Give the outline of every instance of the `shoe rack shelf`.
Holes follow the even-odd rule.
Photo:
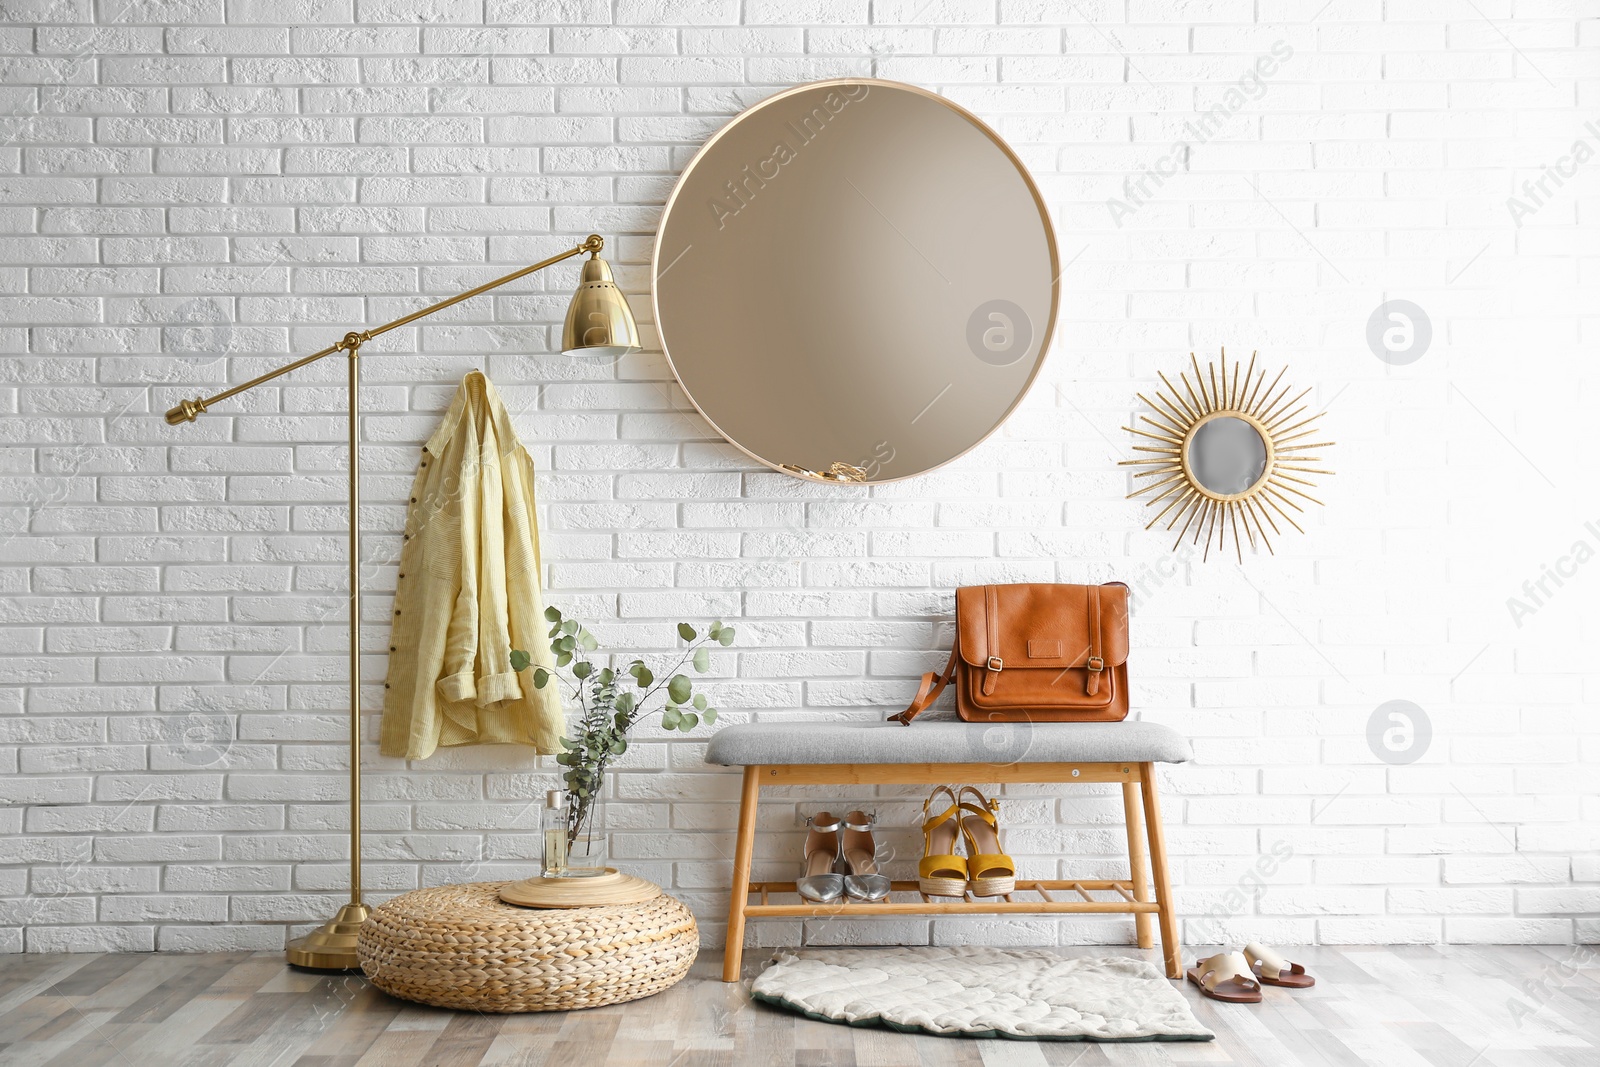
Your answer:
[[[1129,914],[1135,921],[1136,943],[1142,948],[1153,948],[1158,929],[1167,977],[1181,979],[1180,951],[1153,762],[1057,762],[898,764],[745,764],[729,906],[723,981],[736,983],[740,976],[747,918],[904,915],[1061,914]],[[1013,893],[1000,898],[938,897],[921,894],[916,881],[893,881],[890,899],[877,902],[850,901],[821,904],[801,900],[793,882],[752,881],[757,812],[762,786],[868,785],[891,784],[935,785],[953,781],[981,783],[1119,783],[1122,793],[1130,872],[1130,879],[1019,880]]]
[[[771,896],[799,897],[793,882],[750,882],[743,914],[747,917],[793,917],[933,914],[1084,913],[1115,914],[1158,913],[1159,904],[1135,899],[1132,880],[1044,880],[1018,879],[1015,892],[1000,897],[982,898],[969,893],[960,898],[921,894],[916,881],[892,881],[891,899],[877,902],[845,901],[822,904],[802,901],[798,903],[771,903]],[[1090,895],[1094,891],[1118,893],[1118,899],[1098,899]],[[898,901],[892,899],[893,893],[908,894],[917,899]],[[1026,893],[1035,894],[1039,899],[1019,898]]]

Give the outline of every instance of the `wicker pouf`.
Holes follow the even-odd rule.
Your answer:
[[[452,885],[416,890],[378,906],[358,934],[358,951],[362,969],[375,987],[397,997],[441,1007],[496,1013],[558,1011],[624,1002],[650,996],[677,983],[688,971],[700,947],[696,923],[687,906],[665,894],[642,903],[563,909],[533,909],[504,904],[496,896],[503,882]]]

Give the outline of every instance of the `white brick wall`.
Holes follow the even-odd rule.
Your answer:
[[[559,269],[371,344],[365,365],[368,732],[380,705],[394,548],[415,453],[464,370],[483,366],[504,390],[537,463],[550,597],[620,644],[665,648],[675,619],[720,615],[740,623],[740,644],[715,658],[726,717],[861,714],[905,701],[916,673],[942,663],[954,585],[1002,580],[1128,580],[1137,587],[1134,672],[1139,713],[1192,734],[1199,760],[1165,776],[1166,816],[1189,940],[1563,942],[1600,936],[1600,740],[1595,720],[1598,565],[1577,564],[1517,626],[1505,603],[1582,543],[1600,549],[1600,505],[1591,468],[1600,161],[1560,162],[1600,147],[1600,35],[1593,4],[1527,2],[884,0],[614,0],[0,0],[0,791],[0,946],[8,950],[270,948],[332,912],[343,887],[342,367],[330,360],[174,431],[161,411],[601,231],[644,319],[650,237],[674,177],[702,139],[745,105],[796,81],[845,74],[912,80],[970,107],[1010,138],[1047,192],[1067,267],[1060,333],[1043,379],[1001,436],[937,475],[872,489],[815,486],[753,468],[694,416],[655,348],[609,369],[551,355],[569,273]],[[1201,560],[1144,531],[1120,469],[1136,389],[1218,345],[1263,356],[1315,390],[1337,444],[1325,508],[1271,557]],[[423,884],[526,874],[535,845],[526,806],[555,776],[517,751],[462,750],[410,768],[367,752],[367,873],[374,900]],[[643,736],[616,780],[617,855],[691,902],[717,941],[737,779],[700,763],[701,741]],[[1009,842],[1030,874],[1116,869],[1121,848],[1114,795],[1020,788],[1008,796]],[[912,921],[812,924],[809,939],[1124,940],[1126,921]],[[1421,361],[1390,368],[1367,350],[1368,315],[1397,296],[1426,309],[1435,340]],[[1392,767],[1368,749],[1368,716],[1391,698],[1422,705],[1434,735],[1421,762]],[[763,811],[760,872],[786,876],[800,844],[795,810],[836,798],[803,789]],[[902,871],[913,861],[915,797],[892,789],[876,802]],[[1188,139],[1188,163],[1116,222],[1107,208]],[[1234,114],[1202,139],[1184,128],[1217,104]],[[1290,54],[1269,77],[1247,78],[1273,47]],[[797,924],[762,923],[767,943],[802,937]]]

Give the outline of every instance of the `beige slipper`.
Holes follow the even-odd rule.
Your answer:
[[[1250,963],[1252,971],[1259,981],[1266,984],[1291,988],[1309,988],[1315,985],[1315,979],[1307,974],[1303,965],[1285,960],[1270,948],[1252,941],[1244,946],[1243,952]]]
[[[1252,975],[1247,960],[1239,952],[1224,952],[1200,961],[1187,972],[1188,980],[1197,986],[1204,996],[1230,1003],[1259,1003],[1262,999],[1260,985]]]

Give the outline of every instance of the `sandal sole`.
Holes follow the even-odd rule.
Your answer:
[[[1314,987],[1315,979],[1308,975],[1299,975],[1290,977],[1300,980],[1285,980],[1267,977],[1256,971],[1254,976],[1261,984],[1289,988],[1303,989]]]
[[[1198,970],[1191,969],[1186,972],[1188,981],[1196,986],[1204,997],[1226,1003],[1253,1004],[1259,1003],[1263,1000],[1259,991],[1253,995],[1223,995],[1205,988],[1200,980]]]

